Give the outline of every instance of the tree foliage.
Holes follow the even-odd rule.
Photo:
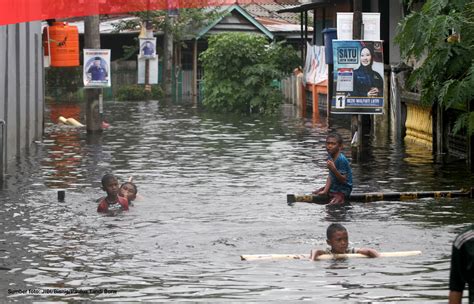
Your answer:
[[[419,11],[412,11],[399,25],[396,41],[400,46],[402,57],[408,60],[413,59],[422,64],[411,73],[408,83],[411,89],[419,90],[422,101],[426,104],[433,104],[438,103],[446,108],[455,108],[467,111],[458,118],[455,124],[454,132],[465,129],[468,134],[474,134],[474,108],[470,108],[469,104],[474,101],[474,2],[470,0],[427,0]],[[411,8],[413,0],[409,0],[407,5]]]
[[[151,23],[152,28],[156,30],[168,31],[172,33],[173,39],[176,42],[184,41],[187,35],[191,37],[195,34],[194,31],[199,29],[208,24],[220,16],[221,13],[214,9],[196,8],[184,8],[178,10],[178,14],[171,24],[170,18],[165,18],[167,11],[165,10],[148,11],[134,12],[130,14],[139,18],[134,19],[125,19],[113,25],[115,33],[126,30],[140,30],[143,23],[147,20]],[[138,40],[136,46],[124,46],[125,53],[127,58],[135,54],[138,50]]]
[[[284,46],[281,42],[269,44],[265,37],[256,34],[240,33],[224,33],[209,37],[209,48],[200,55],[204,70],[204,95],[203,104],[211,109],[222,112],[265,113],[274,113],[279,107],[283,98],[280,90],[273,84],[275,79],[280,79],[291,71],[298,63],[298,57],[295,50]]]

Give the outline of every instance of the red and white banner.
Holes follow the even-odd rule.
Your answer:
[[[171,10],[183,8],[195,8],[213,6],[222,6],[235,4],[236,0],[0,0],[0,25],[12,24],[17,23],[50,19],[56,19],[94,15],[101,14],[113,14],[152,10]],[[274,0],[239,0],[238,3],[244,5],[250,3],[262,4],[269,3],[274,3]]]

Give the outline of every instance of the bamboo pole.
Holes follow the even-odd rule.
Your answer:
[[[307,254],[259,254],[255,255],[240,255],[241,260],[245,261],[268,260],[289,260],[293,259],[300,260],[308,260],[310,256]],[[318,257],[317,260],[343,259],[352,258],[369,258],[368,256],[361,254],[325,254]],[[420,251],[400,251],[398,252],[380,252],[378,257],[405,257],[419,255],[423,253]]]
[[[442,198],[465,197],[474,198],[474,188],[463,190],[465,189],[450,191],[435,191],[413,192],[389,192],[359,193],[352,193],[347,201],[362,202],[385,201],[401,201],[412,200],[422,198]],[[328,196],[323,196],[308,194],[310,195],[303,195],[287,194],[287,203],[290,205],[296,202],[302,202],[322,204],[328,203]]]

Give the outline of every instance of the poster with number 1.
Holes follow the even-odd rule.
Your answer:
[[[384,102],[384,79],[383,46],[382,41],[342,40],[333,40],[334,84],[331,105],[331,113],[336,114],[383,114]]]

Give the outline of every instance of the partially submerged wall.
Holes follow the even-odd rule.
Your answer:
[[[41,22],[32,22],[0,26],[0,129],[0,176],[2,175],[8,161],[21,154],[24,149],[29,147],[32,142],[41,138],[43,130],[44,87],[43,66],[43,57],[41,33]]]

